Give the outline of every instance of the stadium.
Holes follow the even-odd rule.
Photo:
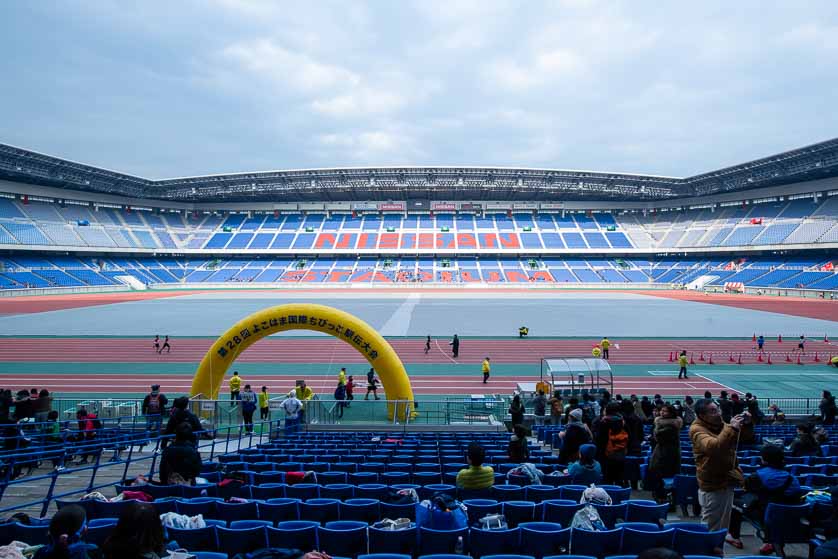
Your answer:
[[[0,9],[2,131],[0,139],[0,557],[46,559],[750,559],[762,556],[838,558],[838,140],[831,96],[836,81],[835,4],[817,1],[814,11],[790,4],[698,5],[612,1],[290,2],[239,0],[5,4]]]

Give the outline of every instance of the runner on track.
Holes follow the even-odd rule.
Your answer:
[[[427,354],[429,353],[431,345],[431,337],[432,336],[428,335],[426,341],[424,353]]]
[[[163,349],[167,349],[167,353],[170,353],[171,347],[169,341],[169,336],[165,336],[164,342],[162,346],[157,352],[162,354]]]
[[[797,349],[801,351],[803,353],[805,353],[805,347],[806,339],[804,335],[800,335],[799,341]]]
[[[154,344],[154,350],[159,353],[160,351],[160,342],[159,335],[156,335],[154,339],[153,346]]]

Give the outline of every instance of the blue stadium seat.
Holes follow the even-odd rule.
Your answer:
[[[484,530],[474,527],[470,531],[470,553],[473,558],[478,559],[485,556],[497,554],[513,554],[520,548],[520,532],[518,528],[513,528],[502,530]]]
[[[465,528],[454,530],[436,530],[425,527],[421,527],[419,537],[419,555],[448,554],[454,553],[459,538],[462,538],[464,546],[464,551],[468,551],[469,547],[469,529]]]
[[[175,541],[182,547],[191,551],[216,551],[218,547],[216,532],[216,526],[211,525],[204,528],[194,529],[187,529],[167,528],[167,533],[170,540]]]
[[[547,556],[567,553],[570,548],[570,528],[563,528],[558,524],[550,522],[532,522],[519,525],[521,540],[520,552],[527,555],[531,555],[538,559]]]
[[[320,498],[329,498],[333,499],[344,500],[353,498],[355,490],[355,486],[344,483],[334,483],[320,487]]]
[[[597,557],[603,557],[619,553],[622,540],[622,528],[615,528],[617,529],[602,531],[592,531],[577,529],[572,529],[571,542],[571,551],[575,554],[589,555]]]
[[[245,502],[241,503],[229,502],[216,502],[215,518],[229,523],[237,520],[248,519],[254,519],[258,518],[257,502]]]
[[[520,523],[535,522],[540,514],[540,507],[535,503],[531,501],[504,501],[502,504],[502,510],[505,517],[510,528],[516,528]]]
[[[300,502],[298,499],[286,498],[277,498],[275,499],[269,499],[263,502],[258,503],[258,516],[260,520],[268,521],[272,524],[276,525],[280,522],[299,519],[299,506]]]
[[[296,549],[304,549],[313,550],[318,549],[317,540],[317,529],[319,525],[317,522],[307,521],[287,521],[278,523],[277,528],[266,527],[266,533],[269,547]]]
[[[349,557],[354,557],[367,551],[367,523],[354,521],[333,521],[318,529],[319,549],[332,556]]]
[[[265,483],[267,484],[254,485],[250,487],[251,498],[259,500],[264,500],[284,498],[286,486],[284,483]]]
[[[669,508],[669,504],[656,505],[658,504],[644,504],[633,501],[628,501],[628,508],[625,520],[631,522],[656,522],[660,523],[665,521]]]
[[[692,554],[711,555],[719,555],[719,551],[724,549],[724,541],[727,534],[727,529],[715,531],[695,531],[676,528],[674,539],[673,548],[683,555],[688,553]]]
[[[336,499],[332,499],[314,498],[300,503],[300,516],[301,520],[308,520],[317,522],[321,524],[328,522],[339,520],[339,506],[340,502]]]
[[[543,502],[543,511],[544,521],[557,523],[563,526],[569,526],[576,512],[581,509],[584,505],[568,500],[551,500]]]
[[[414,523],[408,528],[397,530],[385,530],[372,527],[368,529],[369,546],[370,550],[383,553],[406,554],[411,554],[416,547],[418,531]]]
[[[360,498],[353,498],[340,503],[339,506],[339,513],[341,520],[354,521],[358,521],[371,524],[380,519],[380,502],[378,499]]]
[[[672,548],[675,531],[674,529],[644,531],[620,526],[623,530],[621,553],[628,554],[638,554],[647,549],[658,547]]]

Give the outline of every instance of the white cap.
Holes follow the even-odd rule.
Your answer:
[[[291,397],[295,397],[296,395],[296,391],[292,389],[289,393],[288,396]]]

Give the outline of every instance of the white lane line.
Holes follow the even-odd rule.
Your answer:
[[[441,353],[447,357],[450,361],[456,364],[460,364],[440,346],[439,340],[438,338],[434,340],[435,344],[440,352]]]
[[[727,385],[719,382],[715,380],[700,374],[695,374],[695,376],[702,378],[710,382],[713,382],[721,386],[729,392],[741,394],[742,392]]]

